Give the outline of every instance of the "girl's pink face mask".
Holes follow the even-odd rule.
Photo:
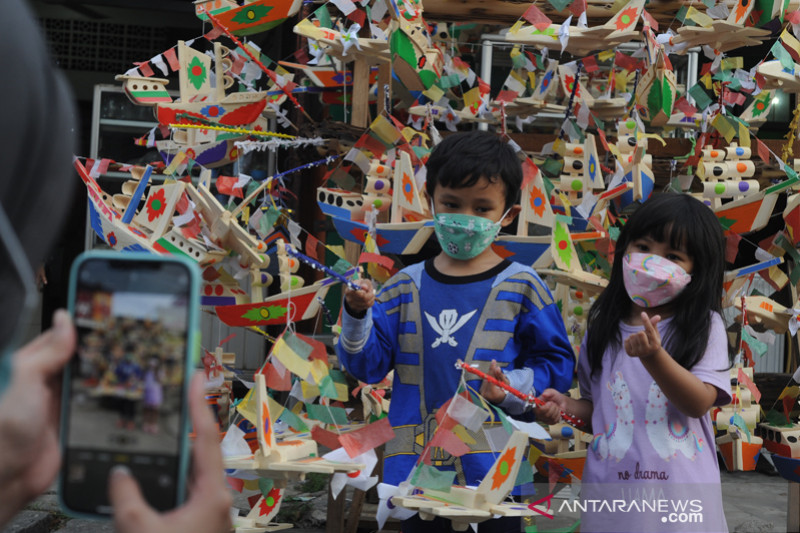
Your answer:
[[[624,285],[629,296],[634,303],[645,308],[657,307],[668,303],[677,297],[691,281],[691,276],[680,266],[658,255],[642,253],[629,253],[624,256],[622,266]]]

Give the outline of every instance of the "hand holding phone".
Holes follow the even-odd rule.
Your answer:
[[[70,514],[111,517],[112,510],[108,497],[108,476],[115,466],[125,465],[136,477],[149,504],[160,511],[172,510],[183,501],[188,460],[188,415],[186,406],[188,378],[194,365],[195,337],[199,299],[199,270],[196,264],[184,258],[143,253],[89,252],[77,257],[71,271],[69,301],[78,334],[77,351],[64,373],[62,409],[62,437],[63,459],[59,490],[63,508]]]
[[[61,389],[60,373],[74,352],[76,340],[75,329],[66,310],[59,310],[54,314],[53,327],[17,351],[13,356],[14,375],[9,387],[0,400],[0,497],[0,530],[23,507],[51,485],[58,472],[61,457],[58,445],[58,418]]]
[[[160,514],[147,504],[135,479],[127,472],[116,470],[112,471],[110,482],[110,499],[114,512],[115,529],[119,533],[172,533],[178,531],[190,531],[194,533],[220,533],[230,531],[231,527],[230,509],[232,504],[232,497],[222,474],[224,468],[219,442],[218,427],[211,412],[204,402],[204,379],[201,373],[196,373],[192,380],[189,393],[189,408],[196,437],[193,448],[193,472],[188,501],[180,508],[166,514]]]

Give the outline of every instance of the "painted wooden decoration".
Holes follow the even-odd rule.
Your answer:
[[[644,121],[652,126],[664,126],[671,116],[677,93],[677,86],[674,72],[664,50],[660,47],[657,52],[655,61],[648,67],[638,84],[636,95],[640,116]]]
[[[279,25],[298,12],[302,4],[302,0],[246,0],[242,6],[231,1],[211,0],[195,0],[195,8],[197,16],[202,20],[209,20],[204,10],[208,10],[227,28],[236,35],[249,35],[269,30]]]
[[[524,504],[509,503],[504,501],[513,487],[524,456],[528,448],[528,435],[520,431],[515,431],[502,451],[498,454],[497,459],[492,467],[476,489],[453,485],[447,493],[427,488],[416,487],[413,495],[392,497],[392,503],[418,512],[421,518],[430,520],[437,516],[443,517],[452,521],[455,530],[466,530],[471,523],[479,523],[489,519],[494,515],[507,516],[532,516],[536,513]]]
[[[311,472],[329,474],[336,472],[355,472],[364,468],[364,464],[350,463],[334,463],[319,457],[317,443],[306,437],[294,437],[278,441],[274,432],[273,419],[270,413],[270,399],[267,394],[266,379],[263,373],[255,374],[256,429],[258,448],[252,455],[224,457],[225,468],[240,471],[251,471],[259,476],[275,480],[276,485],[290,479],[295,479]]]

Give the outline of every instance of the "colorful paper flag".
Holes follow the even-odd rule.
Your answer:
[[[532,3],[523,15],[523,18],[540,31],[544,31],[546,29],[552,24],[552,20],[548,17],[533,3]]]
[[[752,397],[756,403],[760,402],[761,397],[761,393],[758,389],[754,382],[749,378],[742,368],[738,368],[738,381],[746,386],[751,393]]]
[[[418,465],[414,471],[410,481],[411,484],[417,487],[430,489],[442,492],[450,492],[456,474],[455,470],[449,471],[443,471],[438,469],[423,462]]]
[[[388,417],[384,417],[357,430],[345,433],[340,436],[339,440],[349,456],[353,458],[377,447],[391,440],[395,435],[390,423]]]

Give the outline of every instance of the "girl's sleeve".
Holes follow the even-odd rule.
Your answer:
[[[701,360],[691,368],[691,372],[702,381],[712,385],[717,389],[717,398],[714,404],[716,406],[729,404],[732,399],[730,385],[730,364],[729,360],[727,338],[723,321],[719,313],[713,313],[709,339],[706,351]]]
[[[368,309],[364,318],[358,318],[352,315],[344,305],[342,312],[342,330],[336,349],[339,360],[347,371],[359,380],[368,384],[379,383],[392,368],[398,335],[397,330],[397,321],[389,318],[384,311],[382,303],[378,299],[372,308]],[[396,318],[400,313],[393,313]]]

